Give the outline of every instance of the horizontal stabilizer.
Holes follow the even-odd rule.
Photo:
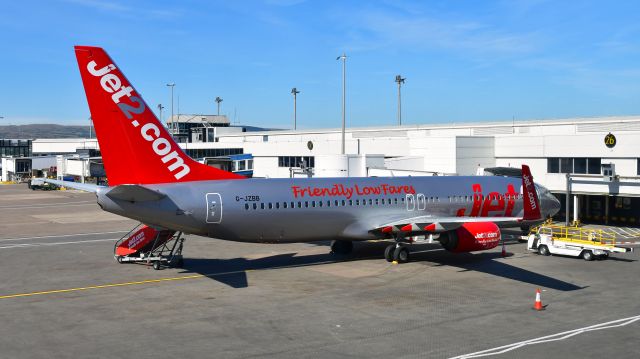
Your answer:
[[[49,179],[44,179],[44,182],[50,183],[62,187],[76,189],[84,191],[96,193],[98,189],[102,187],[94,184],[82,183]]]
[[[132,202],[157,201],[166,197],[165,194],[147,187],[139,185],[132,185],[129,184],[125,185],[120,185],[114,187],[106,193],[106,196],[114,200],[120,200]]]

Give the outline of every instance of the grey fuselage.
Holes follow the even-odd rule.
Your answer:
[[[438,217],[517,217],[523,214],[521,179],[489,176],[434,176],[430,177],[401,177],[265,179],[220,180],[144,185],[166,195],[163,199],[134,202],[112,199],[106,195],[112,187],[97,190],[98,203],[104,210],[143,222],[152,226],[228,240],[247,242],[305,242],[332,239],[359,240],[382,238],[387,236],[373,230],[384,224],[418,216],[432,216],[436,222]],[[544,187],[536,186],[543,217],[555,214],[559,208],[559,202]],[[499,223],[503,226],[521,226],[522,222]]]

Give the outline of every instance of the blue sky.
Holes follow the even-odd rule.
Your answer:
[[[291,127],[293,102],[290,88],[298,87],[298,122],[300,128],[339,127],[341,119],[341,65],[335,58],[343,52],[347,53],[347,126],[376,126],[396,123],[396,73],[407,78],[403,91],[403,122],[409,124],[639,114],[640,106],[640,1],[546,1],[542,0],[468,1],[307,1],[285,0],[242,1],[192,1],[53,0],[49,1],[4,1],[0,15],[0,115],[2,124],[37,123],[86,124],[89,113],[72,47],[78,44],[104,47],[153,109],[160,103],[170,109],[170,93],[165,83],[174,82],[181,113],[215,113],[215,96],[223,97],[222,112],[238,123],[269,127]]]

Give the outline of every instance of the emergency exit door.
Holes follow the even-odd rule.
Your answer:
[[[220,223],[222,216],[222,202],[221,197],[219,193],[207,193],[206,196],[207,209],[207,213],[206,222],[209,223]]]

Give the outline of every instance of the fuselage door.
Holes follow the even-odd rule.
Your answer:
[[[426,208],[426,198],[424,194],[420,193],[419,193],[416,195],[418,211],[419,210],[425,210]]]
[[[222,216],[222,202],[221,197],[219,193],[207,193],[206,196],[207,213],[206,222],[209,223],[220,223]]]
[[[413,194],[406,194],[406,203],[407,209],[408,211],[412,211],[415,210],[416,205],[415,202],[415,198]]]

